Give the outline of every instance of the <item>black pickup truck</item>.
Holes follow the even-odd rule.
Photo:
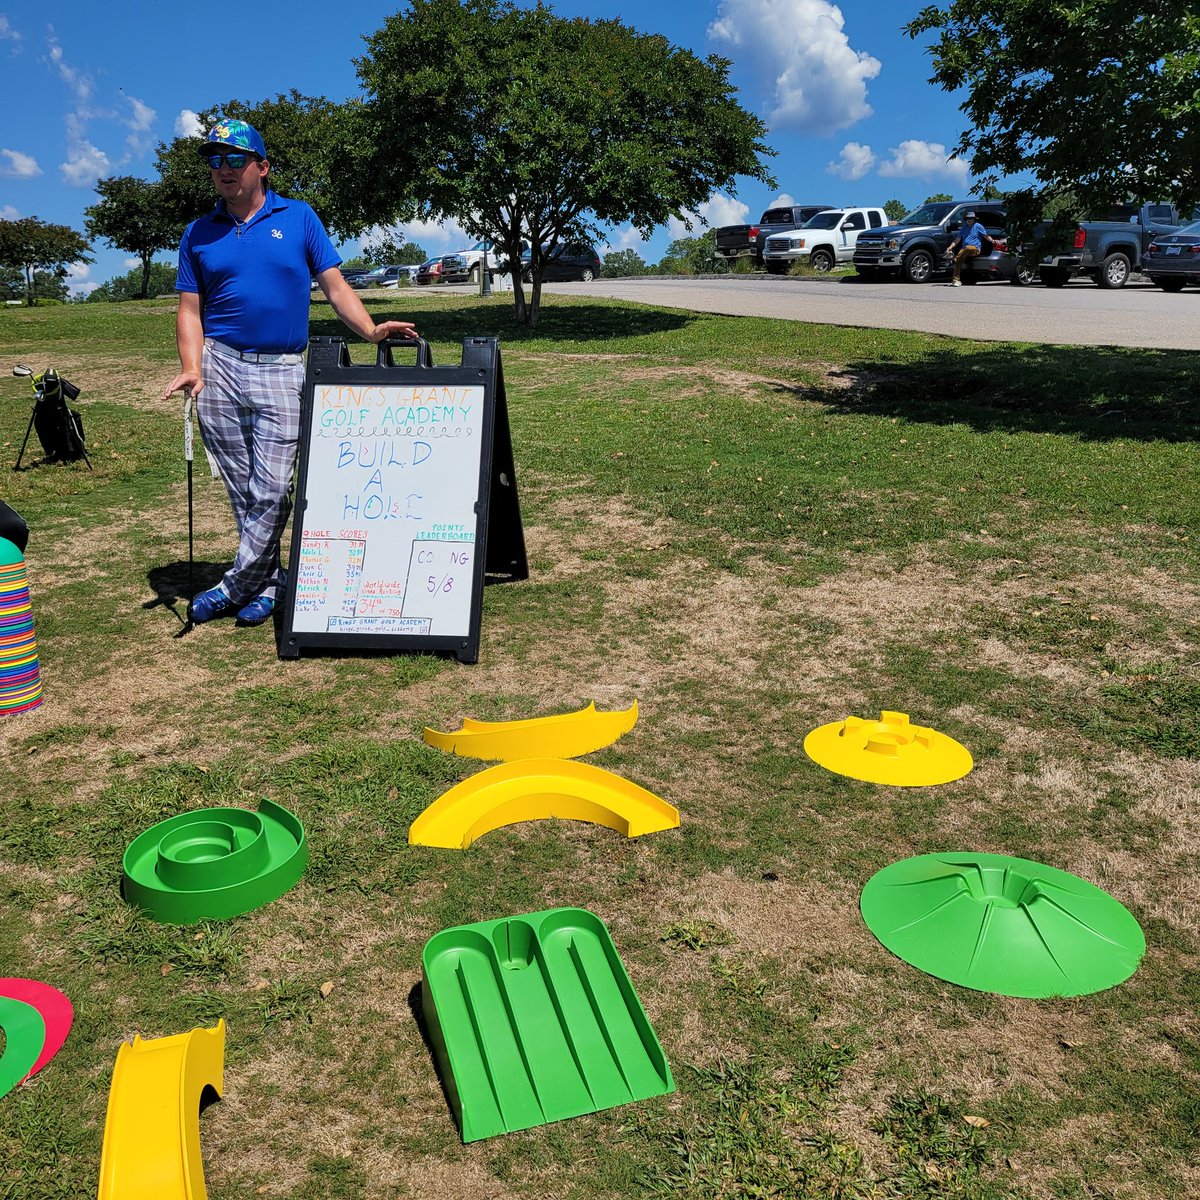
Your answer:
[[[865,231],[856,242],[853,261],[858,276],[864,280],[873,280],[885,275],[898,274],[909,283],[923,283],[950,269],[950,261],[944,255],[961,228],[966,212],[973,210],[996,244],[991,254],[970,259],[963,265],[963,283],[974,283],[981,279],[1005,279],[1022,286],[1032,281],[1032,272],[1008,251],[1006,236],[1007,215],[1005,207],[992,202],[968,199],[955,201],[926,203],[893,226]]]
[[[1043,256],[1039,271],[1043,285],[1050,287],[1063,287],[1075,274],[1089,275],[1101,288],[1118,289],[1124,286],[1132,273],[1140,268],[1143,255],[1155,237],[1175,232],[1186,220],[1170,203],[1148,203],[1140,206],[1132,204],[1119,205],[1079,224],[1074,233],[1071,243]],[[1042,238],[1048,227],[1043,224],[1035,233]]]
[[[766,210],[757,225],[735,225],[716,228],[715,247],[716,253],[729,261],[742,257],[753,256],[755,266],[763,266],[763,252],[766,239],[770,235],[789,231],[800,227],[816,214],[838,206],[824,204],[814,205],[809,204],[777,207]]]

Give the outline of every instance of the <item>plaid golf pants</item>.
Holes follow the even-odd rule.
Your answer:
[[[275,599],[282,584],[279,555],[280,542],[290,514],[292,481],[299,436],[300,395],[306,370],[300,355],[287,355],[282,363],[245,362],[223,348],[206,341],[202,362],[203,388],[195,403],[203,439],[227,490],[240,537],[234,563],[220,584],[232,601],[242,605],[261,595]]]

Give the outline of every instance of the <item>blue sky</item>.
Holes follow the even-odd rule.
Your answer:
[[[94,201],[97,176],[129,173],[153,178],[153,146],[193,128],[195,111],[233,98],[257,100],[292,89],[341,101],[358,91],[353,59],[392,7],[353,2],[335,11],[309,0],[200,9],[166,0],[37,3],[0,0],[0,111],[8,114],[0,127],[0,218],[30,216],[83,228],[83,210]],[[970,194],[970,177],[964,163],[946,158],[965,122],[954,98],[926,83],[931,67],[923,46],[904,37],[900,26],[920,9],[922,1],[850,0],[839,6],[827,0],[669,0],[633,6],[608,0],[570,0],[553,6],[562,15],[620,19],[640,30],[665,34],[676,45],[729,57],[741,104],[767,121],[779,190],[741,179],[735,196],[715,193],[697,215],[715,225],[754,219],[781,196],[807,203],[880,204],[893,197],[913,206],[935,191]],[[83,291],[130,268],[127,256],[98,242],[93,265],[76,267],[72,286]],[[687,232],[678,226],[659,229],[646,245],[631,229],[613,229],[611,247],[632,246],[651,261],[661,257],[671,237]],[[462,239],[455,227],[419,226],[407,232],[431,253],[457,250]]]

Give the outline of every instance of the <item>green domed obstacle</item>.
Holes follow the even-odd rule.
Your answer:
[[[866,924],[883,945],[906,962],[931,975],[968,988],[1010,996],[1032,998],[1084,995],[1111,987],[1132,976],[1145,952],[1145,939],[1139,924],[1124,906],[1103,890],[1069,873],[1028,860],[994,854],[946,853],[923,855],[896,862],[875,874],[862,890],[861,909]]]

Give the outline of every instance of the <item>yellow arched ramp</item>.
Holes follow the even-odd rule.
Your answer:
[[[118,1052],[111,1085],[103,1140],[98,1200],[206,1200],[199,1127],[199,1106],[206,1087],[222,1092],[225,1025],[222,1019],[214,1029],[195,1029],[185,1034],[148,1040],[135,1036],[132,1044],[123,1043]]]
[[[428,744],[457,755],[495,761],[511,761],[534,758],[570,759],[610,745],[632,728],[638,718],[638,708],[636,700],[627,710],[597,711],[594,700],[581,710],[545,717],[505,722],[487,722],[464,717],[461,730],[447,732],[426,728],[422,736]]]
[[[479,837],[499,827],[524,821],[554,818],[600,823],[631,838],[679,826],[679,811],[654,794],[614,774],[591,765],[564,759],[538,758],[506,763],[479,772],[450,789],[424,811],[410,827],[409,843],[447,848],[465,848]]]

